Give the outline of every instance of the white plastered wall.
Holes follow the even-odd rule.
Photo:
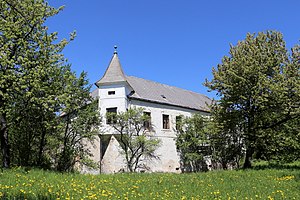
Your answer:
[[[106,151],[101,162],[101,173],[106,173],[106,174],[119,172],[123,169],[125,168],[124,158],[120,151],[121,150],[121,146],[120,145],[114,136],[112,136],[109,143]]]
[[[139,107],[143,108],[147,112],[151,112],[151,123],[154,129],[153,133],[153,137],[159,138],[161,141],[161,146],[157,149],[156,153],[161,158],[158,160],[153,160],[147,163],[150,168],[150,171],[157,172],[177,172],[177,173],[181,172],[180,169],[179,156],[176,149],[175,138],[176,140],[176,117],[181,115],[189,117],[194,113],[199,113],[203,115],[208,115],[207,113],[203,112],[196,111],[191,109],[183,108],[175,106],[160,104],[151,102],[136,100],[130,100],[129,103],[129,107]],[[163,119],[162,114],[169,115],[170,129],[163,129]]]
[[[103,118],[103,125],[101,129],[101,134],[116,134],[116,132],[111,126],[106,124],[105,116],[107,108],[117,107],[118,112],[125,112],[127,108],[140,107],[146,111],[151,113],[151,124],[153,128],[152,136],[161,139],[161,145],[156,152],[160,159],[156,160],[151,160],[146,163],[151,172],[170,172],[181,173],[180,169],[179,156],[176,149],[175,139],[176,137],[176,117],[181,115],[189,117],[194,113],[199,113],[205,116],[210,115],[205,112],[201,112],[191,109],[145,101],[139,100],[131,100],[127,99],[127,95],[131,92],[130,87],[126,83],[118,84],[103,86],[99,86],[99,103],[100,113]],[[124,169],[125,164],[123,156],[121,153],[121,148],[115,137],[112,137],[101,161],[101,173],[114,173]],[[170,129],[163,129],[162,114],[169,115]],[[108,95],[108,91],[115,91],[115,95]],[[98,157],[98,162],[100,162],[100,156],[94,156],[96,162]]]

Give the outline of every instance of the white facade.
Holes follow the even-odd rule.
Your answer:
[[[154,129],[154,136],[158,138],[162,141],[162,145],[160,147],[157,151],[157,154],[160,155],[160,160],[155,161],[151,163],[150,167],[152,171],[167,172],[181,172],[180,167],[179,156],[176,150],[176,146],[175,142],[176,136],[176,116],[182,116],[191,117],[192,114],[198,112],[190,109],[187,109],[174,106],[165,105],[154,103],[136,100],[131,100],[129,106],[132,107],[141,107],[147,112],[151,112],[151,123]],[[170,122],[170,129],[163,129],[163,115],[168,115]],[[203,115],[207,115],[207,113],[202,112]]]
[[[158,137],[161,141],[161,145],[156,152],[160,159],[147,163],[150,172],[174,172],[181,173],[179,156],[176,150],[175,140],[176,136],[176,116],[185,116],[189,117],[194,113],[200,113],[204,115],[209,115],[209,112],[178,105],[173,105],[166,100],[167,103],[151,100],[143,99],[141,93],[135,95],[139,98],[131,98],[131,95],[135,92],[135,88],[127,80],[123,72],[116,53],[115,53],[103,77],[97,82],[100,114],[103,118],[103,125],[101,129],[100,145],[96,145],[98,149],[93,149],[94,154],[93,158],[95,162],[100,163],[100,173],[114,173],[125,170],[125,166],[124,157],[121,153],[121,148],[115,136],[116,132],[106,121],[105,116],[108,109],[116,108],[118,113],[123,112],[130,108],[136,107],[137,108],[141,107],[146,112],[151,112],[151,124],[153,128],[153,131],[151,131],[152,137]],[[169,128],[164,130],[163,126],[163,115],[169,115]],[[147,88],[145,87],[146,92],[152,92]],[[163,98],[167,98],[163,95],[158,95]],[[163,87],[167,88],[170,86],[162,85]],[[155,85],[160,85],[157,83],[152,83]],[[178,90],[179,92],[182,90],[176,89],[174,91]],[[189,91],[183,91],[187,93]]]

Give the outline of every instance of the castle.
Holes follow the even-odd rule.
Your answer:
[[[195,113],[199,113],[204,116],[209,116],[209,109],[207,105],[211,103],[211,99],[201,94],[171,86],[131,76],[125,75],[119,60],[118,54],[115,46],[115,51],[111,60],[102,78],[94,84],[98,87],[92,93],[93,97],[98,98],[99,102],[99,107],[100,113],[103,118],[103,125],[100,137],[92,149],[93,156],[93,160],[100,164],[100,173],[114,173],[123,170],[124,166],[124,156],[120,152],[121,147],[117,139],[116,134],[117,134],[111,126],[109,122],[105,117],[107,112],[124,112],[128,109],[134,107],[139,108],[143,108],[146,114],[150,117],[153,128],[153,137],[158,137],[161,141],[161,146],[157,149],[157,153],[160,159],[151,161],[148,165],[151,172],[181,172],[179,156],[176,150],[175,137],[176,139],[176,121],[179,116],[191,116]]]

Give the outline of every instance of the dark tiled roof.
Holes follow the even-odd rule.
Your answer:
[[[130,98],[148,101],[177,106],[187,108],[204,111],[209,111],[207,104],[210,105],[212,102],[212,100],[206,96],[201,94],[186,90],[171,86],[139,78],[131,76],[126,76],[127,81],[134,91],[134,93],[128,97]]]
[[[114,54],[111,60],[109,65],[106,70],[102,78],[98,81],[96,83],[97,86],[105,84],[120,82],[122,82],[126,81],[126,79],[122,68],[118,57],[117,53],[114,53]]]

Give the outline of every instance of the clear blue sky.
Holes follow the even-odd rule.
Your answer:
[[[206,78],[212,79],[211,68],[220,63],[223,56],[228,54],[230,44],[235,45],[239,40],[243,40],[248,32],[253,33],[269,30],[274,30],[282,32],[288,48],[299,42],[300,36],[300,0],[258,0],[246,1],[236,0],[232,1],[212,0],[208,1],[194,0],[71,0],[49,0],[49,4],[55,7],[65,4],[65,9],[59,14],[51,18],[47,21],[50,31],[58,31],[60,38],[66,38],[72,30],[77,30],[77,37],[64,51],[65,56],[72,65],[72,69],[78,74],[83,70],[87,72],[89,80],[92,84],[102,77],[108,65],[113,53],[113,46],[118,45],[118,54],[123,68],[126,74],[174,86],[204,94],[210,97],[214,97],[214,93],[208,93],[206,88],[202,85]]]

